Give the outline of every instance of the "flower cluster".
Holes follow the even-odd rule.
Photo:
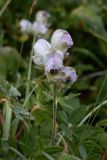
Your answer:
[[[37,40],[34,46],[34,53],[33,60],[36,65],[40,65],[44,66],[45,70],[45,74],[46,74],[49,80],[54,81],[68,82],[72,83],[76,81],[77,77],[75,69],[74,69],[71,67],[65,67],[63,64],[64,57],[68,54],[67,49],[68,51],[68,48],[72,47],[73,43],[73,41],[70,35],[67,31],[61,29],[57,29],[53,34],[51,39],[51,43],[43,39],[41,39]]]
[[[38,35],[45,34],[46,34],[47,30],[48,32],[48,28],[50,25],[49,21],[50,17],[50,14],[45,11],[38,11],[35,17],[35,20],[32,24],[29,20],[25,19],[22,19],[20,22],[20,24],[21,32],[24,33],[35,35],[36,33],[36,35],[40,34]]]

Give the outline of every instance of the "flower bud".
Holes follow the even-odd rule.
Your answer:
[[[73,43],[72,39],[70,35],[67,31],[60,29],[59,29],[55,31],[52,36],[51,41],[52,47],[57,49],[63,52],[64,54],[66,52],[68,48],[72,47]]]

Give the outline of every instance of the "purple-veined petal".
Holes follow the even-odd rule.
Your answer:
[[[36,14],[35,18],[37,22],[41,23],[48,27],[50,26],[49,20],[51,16],[50,15],[48,12],[41,10],[43,11],[38,11]]]
[[[63,52],[64,54],[66,52],[68,48],[72,47],[73,43],[73,41],[70,35],[66,30],[59,29],[55,31],[52,36],[51,41],[52,47],[57,49]]]
[[[25,19],[22,19],[20,22],[21,32],[26,33],[31,33],[32,31],[32,23],[29,21]]]
[[[48,54],[45,56],[44,57],[45,72],[47,73],[51,72],[49,73],[55,74],[60,70],[63,68],[63,53],[59,51],[55,51],[55,53],[52,53],[52,52]]]
[[[74,83],[77,79],[77,77],[75,69],[71,67],[64,67],[62,70],[63,73],[65,74],[64,81],[70,83]]]
[[[46,34],[47,30],[48,31],[47,27],[43,24],[39,22],[37,22],[35,21],[32,26],[32,30],[33,34]]]
[[[51,47],[51,46],[48,41],[47,41],[43,39],[40,39],[36,41],[36,44],[35,42],[33,49],[34,47],[34,54],[33,59],[34,63],[39,65],[42,64],[43,65],[44,64],[43,59],[44,56],[49,53],[49,51]]]

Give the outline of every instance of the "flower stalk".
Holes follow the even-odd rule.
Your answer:
[[[30,92],[30,85],[31,75],[32,61],[33,52],[33,48],[36,38],[36,36],[34,36],[32,46],[30,57],[28,69],[27,81],[26,86],[26,96],[25,100],[27,98]],[[26,106],[28,106],[29,102],[29,100],[27,104]]]
[[[56,119],[57,105],[57,99],[56,90],[56,86],[54,82],[53,84],[53,121],[52,132],[52,136],[51,145],[54,145],[55,144],[56,132]]]

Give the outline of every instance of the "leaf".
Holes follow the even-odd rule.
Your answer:
[[[41,153],[49,160],[55,160],[53,157],[48,154],[44,152]]]
[[[57,160],[82,160],[77,157],[63,152]]]
[[[102,147],[107,148],[107,133],[105,132],[104,132],[98,136],[98,138]]]
[[[82,160],[86,160],[87,156],[87,153],[85,147],[82,145],[80,145],[79,149],[81,157],[84,159]]]
[[[82,24],[84,28],[85,29],[89,31],[91,29],[95,32],[100,34],[102,35],[106,34],[106,32],[104,28],[103,22],[101,16],[99,16],[96,9],[95,10],[96,6],[94,5],[89,5],[91,6],[87,5],[82,5],[72,11],[71,16],[75,16],[75,18],[78,18],[77,21],[82,23]]]
[[[62,111],[59,111],[59,115],[61,120],[63,120],[61,121],[66,123],[64,124],[69,124],[69,120],[67,116],[66,112]]]
[[[56,147],[52,146],[54,147],[48,147],[43,150],[45,152],[49,154],[55,154],[60,152],[64,150],[63,149],[62,147],[58,147],[54,146]]]
[[[15,148],[11,147],[9,147],[9,149],[16,153],[18,156],[19,154],[19,158],[20,156],[23,160],[27,160],[27,158]]]
[[[67,113],[71,113],[72,109],[73,111],[74,109],[79,107],[80,105],[79,99],[78,98],[74,98],[68,97],[69,98],[63,97],[59,100],[59,104],[63,107],[65,108],[63,109],[65,109],[69,112]]]
[[[82,117],[83,119],[87,111],[87,107],[85,106],[81,106],[72,111],[72,113],[70,115],[70,122],[74,124],[75,124],[79,123],[82,119]]]
[[[104,54],[107,56],[107,33],[104,27],[103,21],[101,17],[102,16],[99,16],[97,9],[96,11],[96,6],[91,4],[92,5],[82,5],[72,11],[71,16],[72,19],[73,17],[74,23],[75,25],[80,27],[81,26],[84,30],[88,32],[94,36],[98,38],[99,42],[100,45],[102,49]]]
[[[14,97],[15,95],[15,97],[19,96],[20,98],[21,94],[17,89],[16,87],[15,89],[15,87],[11,85],[9,91],[9,95],[10,97]]]
[[[7,155],[9,150],[9,145],[7,140],[1,139],[1,145],[2,147],[3,155]]]
[[[10,134],[11,127],[12,113],[12,109],[7,101],[6,103],[5,101],[3,108],[3,120],[4,118],[3,125],[3,132],[2,139],[6,141],[8,141]]]
[[[87,139],[88,138],[93,135],[95,130],[94,129],[93,127],[87,124],[88,125],[83,125],[80,127],[75,128],[75,131],[74,131],[76,135],[78,138],[78,139],[83,140]]]
[[[21,107],[17,107],[13,109],[13,110],[16,115],[19,115],[26,119],[33,120],[35,120],[35,117],[31,115],[32,114],[25,109]]]
[[[10,79],[14,79],[17,72],[17,67],[18,69],[19,63],[20,65],[21,63],[20,68],[24,68],[25,67],[25,63],[22,59],[20,55],[16,49],[11,47],[4,47],[0,46],[0,68],[4,69],[2,70],[4,71],[0,70],[0,74],[4,76],[6,79],[8,76],[12,78]]]

